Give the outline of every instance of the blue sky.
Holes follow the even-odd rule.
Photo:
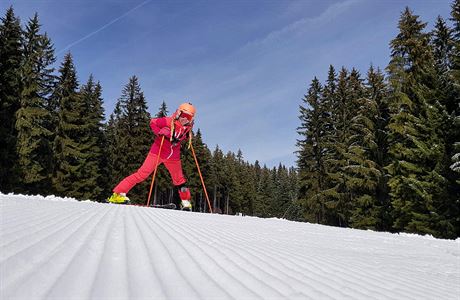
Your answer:
[[[0,3],[1,15],[12,4],[23,25],[37,11],[43,27],[55,44],[58,67],[67,51],[72,52],[80,83],[86,82],[90,73],[102,84],[107,118],[131,75],[138,76],[152,114],[156,113],[162,101],[166,102],[171,113],[182,101],[191,101],[198,109],[196,127],[201,129],[204,141],[213,151],[217,144],[225,152],[242,150],[244,159],[252,163],[256,160],[270,167],[277,166],[280,162],[288,166],[294,166],[297,134],[299,107],[312,79],[316,75],[323,83],[330,63],[336,67],[358,68],[364,76],[371,64],[384,69],[388,63],[390,51],[388,45],[397,33],[397,23],[401,12],[407,5],[428,24],[430,31],[438,14],[449,19],[451,1],[437,0],[393,0],[295,1],[281,0],[249,1],[237,0],[233,1],[99,0],[32,0],[14,1],[4,0]]]

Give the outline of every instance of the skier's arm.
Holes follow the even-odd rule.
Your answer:
[[[152,118],[150,122],[150,127],[155,135],[159,135],[160,133],[160,131],[163,127],[167,127],[166,120],[165,118]]]
[[[166,118],[154,118],[156,119],[151,119],[150,124],[150,126],[155,135],[160,136],[160,135],[164,136],[168,139],[170,139],[171,135],[171,130],[169,126]]]

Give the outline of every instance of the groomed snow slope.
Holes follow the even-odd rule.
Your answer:
[[[0,299],[272,299],[460,299],[460,240],[450,241],[412,235],[396,235],[330,227],[282,220],[204,214],[131,206],[122,206],[48,198],[0,194],[0,281]]]

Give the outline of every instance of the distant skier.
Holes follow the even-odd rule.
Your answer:
[[[192,210],[190,189],[185,186],[186,180],[183,174],[180,158],[180,143],[185,140],[191,141],[191,132],[194,122],[196,110],[191,103],[182,103],[172,116],[151,119],[150,124],[151,130],[159,137],[164,135],[164,141],[161,150],[159,164],[164,163],[170,174],[174,185],[179,187],[179,194],[181,201],[181,209]],[[129,199],[126,195],[135,185],[145,180],[154,171],[160,149],[161,142],[161,138],[156,138],[142,166],[134,173],[123,179],[113,190],[113,194],[108,200],[112,203],[128,203]]]

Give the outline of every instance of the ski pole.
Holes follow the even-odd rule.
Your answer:
[[[205,194],[208,204],[211,215],[212,213],[212,209],[208,195],[205,185],[200,169],[198,162],[193,146],[193,144],[190,144],[190,145],[194,159],[195,160],[198,171]]]
[[[159,149],[157,160],[155,165],[154,172],[152,178],[150,189],[148,197],[147,207],[149,207],[150,203],[150,200],[153,187],[156,174],[159,162],[160,157],[163,144],[164,140],[164,136],[162,136],[162,137]]]

